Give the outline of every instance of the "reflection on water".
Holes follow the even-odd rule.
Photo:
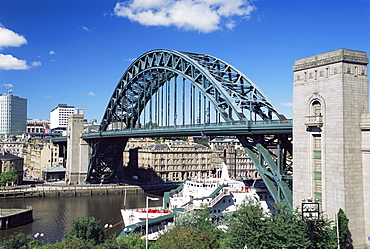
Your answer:
[[[113,194],[109,195],[78,196],[74,197],[56,197],[34,198],[10,199],[0,199],[0,208],[25,208],[32,205],[34,222],[23,226],[7,230],[0,230],[0,240],[5,240],[8,236],[17,232],[33,235],[38,232],[45,233],[44,240],[53,243],[57,241],[61,241],[66,231],[69,231],[74,220],[88,216],[93,216],[100,220],[101,227],[105,224],[112,224],[113,226],[107,233],[111,235],[120,233],[124,227],[121,216],[120,210],[124,205],[124,194]],[[126,208],[143,208],[146,204],[145,197],[146,193],[127,193],[126,202]],[[162,200],[157,201],[150,201],[149,206],[162,206]]]

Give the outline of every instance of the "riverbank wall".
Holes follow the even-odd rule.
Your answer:
[[[5,230],[19,226],[20,226],[33,222],[33,211],[32,207],[30,207],[26,209],[0,209],[0,230]]]
[[[4,190],[0,190],[0,199],[24,198],[41,197],[50,197],[77,196],[98,195],[117,194],[121,194],[125,192],[130,193],[141,193],[145,191],[139,186],[124,186],[112,185],[110,186],[49,186],[45,186],[32,188],[10,189]]]

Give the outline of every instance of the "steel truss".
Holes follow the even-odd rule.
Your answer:
[[[141,117],[144,116],[144,123],[168,126],[170,121],[173,126],[189,123],[210,122],[210,107],[212,106],[216,114],[216,122],[246,121],[270,120],[274,119],[285,120],[272,103],[253,82],[242,73],[230,65],[217,58],[208,55],[166,50],[154,50],[144,54],[136,59],[124,73],[113,92],[103,117],[101,124],[100,131],[129,129],[136,128],[141,124]],[[268,186],[277,186],[277,190],[269,189],[276,202],[291,201],[291,194],[286,182],[284,163],[280,156],[277,157],[266,148],[266,142],[260,137],[250,137],[238,136],[246,150],[255,164],[261,176]],[[128,139],[101,139],[89,140],[91,151],[89,167],[86,182],[97,182],[113,178],[122,157],[122,152]],[[191,98],[190,103],[191,108],[186,110],[186,99],[185,80],[191,83],[190,94]],[[179,111],[178,102],[182,102],[183,107]],[[176,92],[171,98],[170,91]],[[145,110],[149,107],[150,112],[146,114]],[[177,92],[182,92],[182,96],[177,96]],[[192,116],[185,120],[186,115]],[[182,121],[178,120],[181,115]]]

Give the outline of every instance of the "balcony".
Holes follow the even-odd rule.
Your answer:
[[[323,116],[306,116],[305,119],[305,124],[307,128],[312,127],[316,127],[321,128],[323,125]]]

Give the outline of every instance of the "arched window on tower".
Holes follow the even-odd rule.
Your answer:
[[[322,125],[323,127],[323,122],[322,107],[321,103],[319,100],[315,100],[310,104],[309,109],[309,116],[306,116],[305,119],[306,119],[305,123],[308,132],[316,131],[320,131],[317,128],[321,129]]]
[[[318,101],[314,101],[312,104],[312,115],[315,116],[322,116],[322,110],[321,103]]]

